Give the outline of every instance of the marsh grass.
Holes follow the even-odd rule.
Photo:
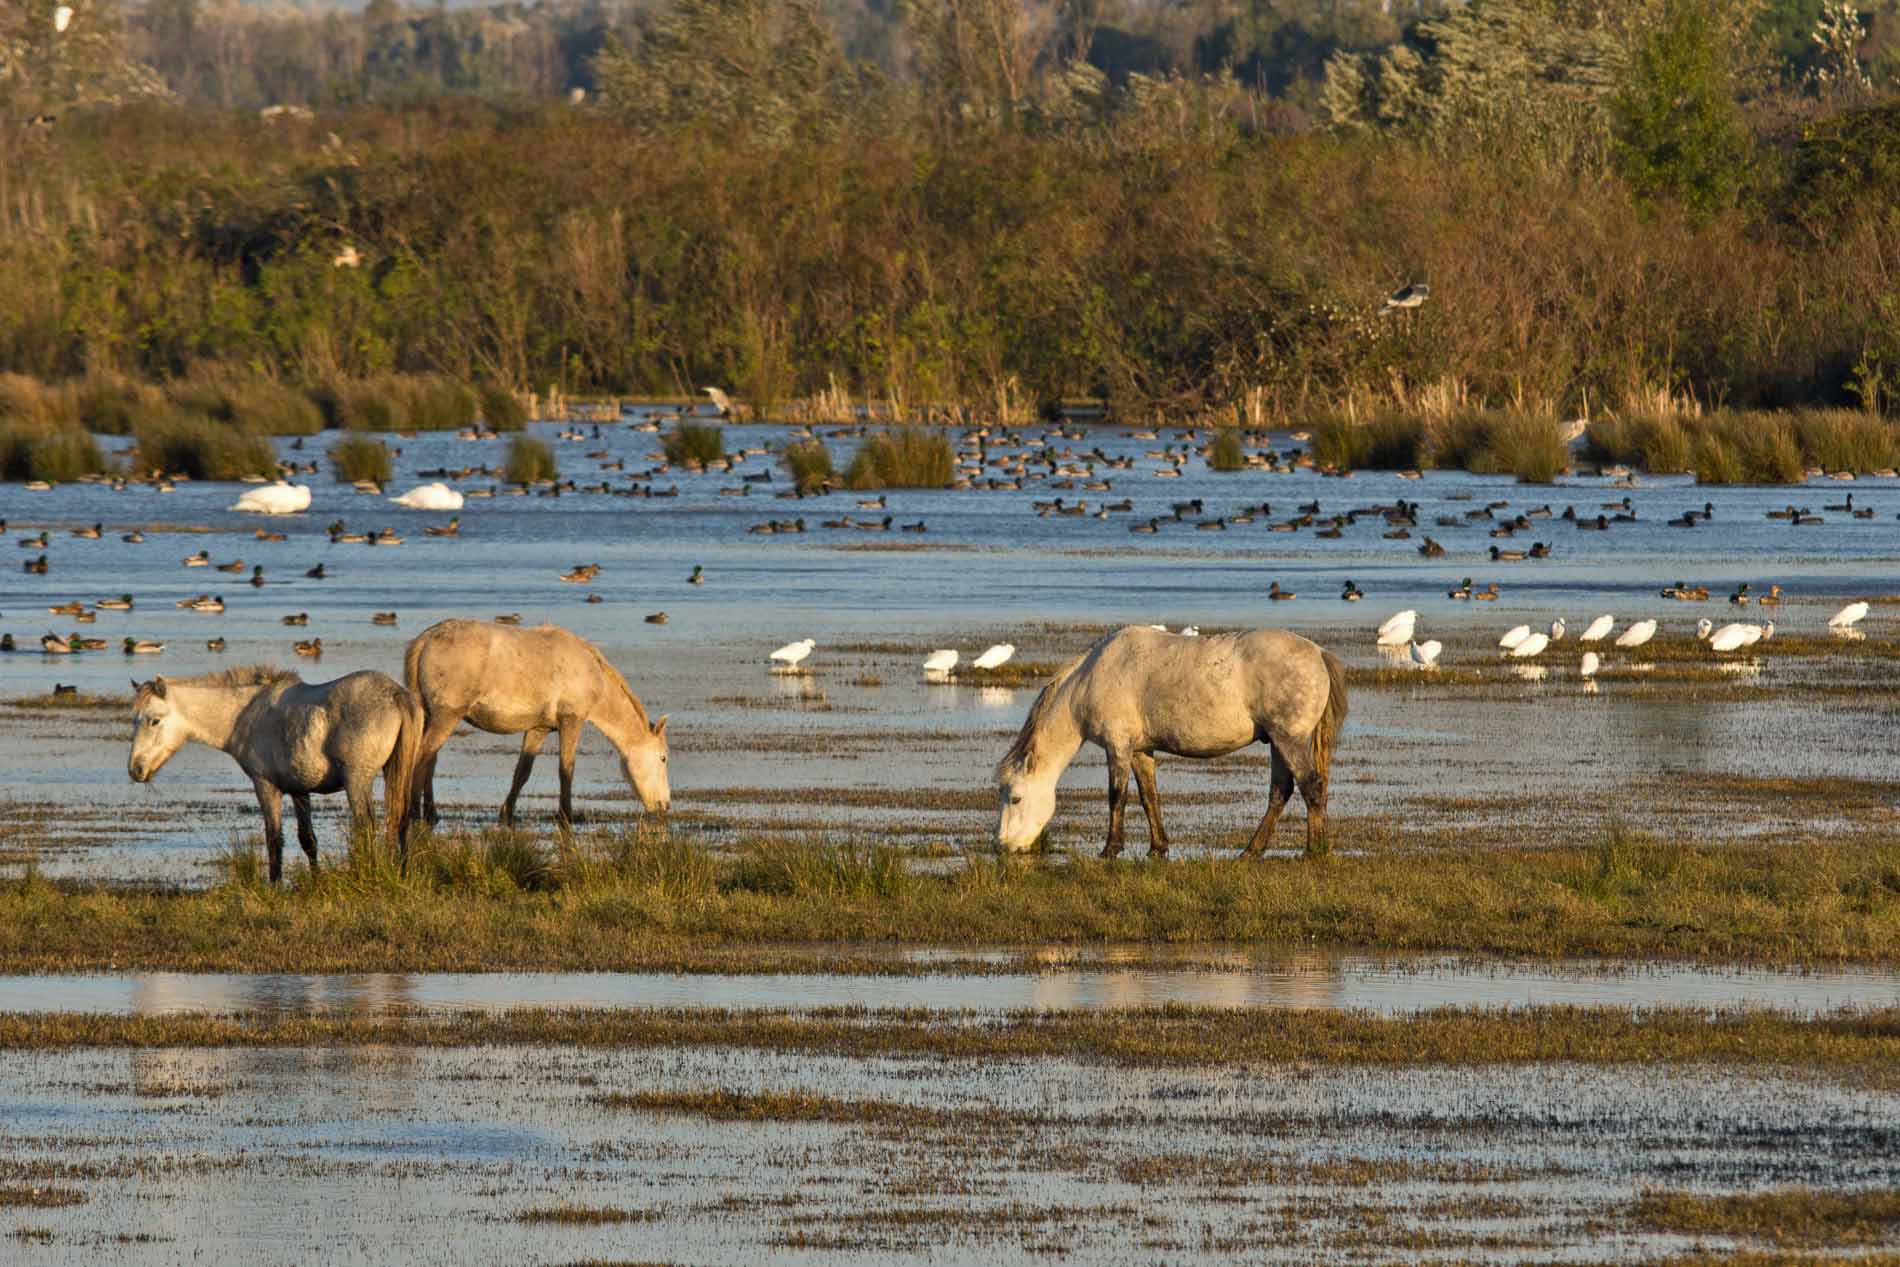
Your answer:
[[[651,1091],[597,1094],[589,1102],[602,1108],[695,1116],[723,1122],[808,1122],[930,1129],[968,1125],[982,1114],[933,1109],[885,1099],[844,1099],[800,1090],[745,1092],[720,1089],[705,1091]]]
[[[358,431],[393,432],[416,430],[459,430],[473,425],[483,401],[469,385],[443,375],[385,375],[366,379],[334,379],[323,383],[309,393],[326,427]],[[495,430],[509,429],[492,423]]]
[[[104,457],[91,434],[74,428],[57,428],[30,423],[0,423],[0,480],[16,481],[35,480],[63,482],[103,472],[107,469]]]
[[[820,490],[833,478],[834,470],[829,452],[821,440],[811,439],[796,442],[787,446],[780,455],[781,461],[797,489],[808,493]]]
[[[662,446],[668,461],[678,465],[698,464],[703,466],[721,460],[724,456],[724,436],[719,424],[698,423],[683,419],[662,437]]]
[[[328,455],[337,479],[343,482],[372,481],[385,485],[394,475],[393,458],[386,443],[365,435],[352,435],[340,440],[330,448]]]
[[[558,466],[552,449],[545,441],[526,435],[517,435],[511,440],[504,470],[505,479],[510,483],[525,484],[558,479]]]
[[[846,469],[844,483],[853,490],[872,490],[882,488],[943,488],[951,482],[954,468],[954,456],[948,436],[942,430],[921,426],[898,426],[875,432],[865,438]]]
[[[1719,1236],[1799,1246],[1856,1246],[1884,1244],[1900,1235],[1900,1191],[1891,1188],[1854,1191],[1802,1187],[1765,1192],[1722,1195],[1656,1190],[1641,1193],[1631,1217],[1645,1228],[1692,1237]]]
[[[1410,416],[1391,411],[1379,411],[1365,418],[1338,413],[1324,414],[1309,421],[1312,454],[1317,462],[1340,469],[1415,470],[1431,464],[1425,419],[1421,416]]]
[[[1596,955],[1781,963],[1892,962],[1900,946],[1900,844],[1877,837],[1784,844],[1667,842],[1615,829],[1601,838],[1539,850],[1460,849],[1453,838],[1422,852],[1351,834],[1326,863],[1281,858],[1243,866],[1225,858],[1106,862],[1072,854],[1045,860],[970,854],[965,866],[920,873],[889,847],[743,838],[715,855],[696,842],[646,831],[600,832],[549,845],[510,832],[417,837],[405,872],[373,836],[325,858],[315,877],[289,852],[291,883],[274,892],[250,871],[226,874],[207,892],[144,894],[26,880],[0,881],[0,971],[82,971],[106,966],[199,971],[413,971],[627,969],[791,944],[1219,944],[1439,951],[1549,957]]]
[[[48,1185],[0,1184],[0,1209],[19,1208],[61,1208],[81,1204],[86,1200],[85,1194],[77,1189]]]
[[[531,1207],[513,1215],[514,1221],[524,1223],[596,1226],[655,1221],[661,1217],[658,1212],[617,1207],[597,1207],[563,1203],[549,1206]]]
[[[496,431],[519,431],[524,429],[529,421],[527,407],[517,393],[497,383],[485,382],[477,386],[476,391],[480,418],[489,429]]]
[[[175,409],[142,418],[135,425],[136,450],[131,462],[134,472],[180,473],[198,480],[230,480],[249,475],[271,475],[278,469],[275,451],[265,436],[201,415]]]
[[[1215,432],[1208,451],[1207,464],[1212,471],[1231,472],[1245,470],[1247,465],[1245,451],[1239,431],[1233,428],[1221,428]]]
[[[1718,410],[1705,413],[1639,413],[1627,418],[1599,418],[1590,422],[1586,452],[1595,460],[1640,466],[1653,473],[1695,472],[1700,484],[1791,484],[1805,480],[1807,466],[1863,472],[1892,467],[1900,456],[1900,434],[1890,422],[1854,411],[1827,409],[1780,412],[1757,410]]]

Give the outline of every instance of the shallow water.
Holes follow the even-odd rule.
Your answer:
[[[1088,1010],[1173,1004],[1238,1008],[1327,1008],[1406,1014],[1442,1007],[1520,1008],[1549,1005],[1687,1008],[1765,1007],[1812,1015],[1845,1007],[1889,1007],[1900,1003],[1900,974],[1870,970],[1779,972],[1744,967],[1659,964],[1531,963],[1434,957],[1320,955],[1253,958],[1229,954],[1222,962],[1188,969],[1122,968],[1088,963],[1031,973],[934,971],[915,976],[844,976],[818,972],[739,976],[663,973],[333,974],[329,975],[144,973],[113,975],[0,977],[0,1012],[358,1014],[392,1009],[438,1011],[532,1008],[757,1008],[912,1007],[974,1011]],[[898,957],[928,964],[927,956]]]
[[[1052,490],[1046,478],[1013,492],[894,491],[874,517],[928,524],[924,535],[820,529],[823,519],[873,516],[850,494],[781,502],[770,457],[750,456],[734,474],[660,474],[676,500],[578,494],[469,500],[458,539],[426,539],[420,529],[447,516],[408,511],[315,475],[310,512],[272,521],[228,512],[242,486],[182,483],[173,494],[73,484],[39,494],[0,484],[9,536],[52,524],[51,574],[0,573],[0,627],[35,649],[41,631],[74,627],[47,605],[130,592],[137,606],[84,627],[114,649],[80,656],[0,655],[0,696],[39,694],[57,681],[123,694],[128,674],[187,674],[261,659],[293,664],[315,681],[366,667],[397,673],[404,642],[436,618],[520,612],[527,623],[549,618],[599,641],[656,713],[672,713],[674,804],[716,830],[854,831],[973,844],[987,828],[987,778],[1034,692],[923,684],[922,648],[1013,641],[1022,660],[1057,661],[1088,642],[1094,628],[1126,621],[1286,626],[1313,634],[1359,666],[1379,663],[1368,631],[1394,608],[1418,609],[1420,635],[1447,639],[1446,665],[1495,664],[1494,632],[1521,621],[1662,618],[1666,634],[1739,614],[1718,597],[1738,581],[1783,583],[1790,601],[1772,615],[1782,630],[1815,632],[1843,597],[1886,591],[1900,572],[1900,486],[1888,479],[1790,488],[1697,488],[1680,478],[1646,479],[1631,493],[1595,476],[1532,489],[1503,477],[1212,473],[1194,458],[1179,479],[1155,479],[1157,442],[1101,426],[1043,449],[1133,458],[1108,493]],[[1609,681],[1591,694],[1575,679],[1575,639],[1548,652],[1543,680],[1502,682],[1484,697],[1358,690],[1335,772],[1335,815],[1386,815],[1400,825],[1463,825],[1476,811],[1438,802],[1540,798],[1566,826],[1620,814],[1638,825],[1745,833],[1830,827],[1826,807],[1682,806],[1643,787],[1676,774],[1886,778],[1884,757],[1857,737],[1892,724],[1888,703],[1842,695],[1787,703],[1743,688],[1791,686],[1801,671],[1772,661],[1757,678],[1666,700]],[[212,850],[258,829],[248,789],[223,754],[187,748],[149,789],[125,780],[126,718],[109,712],[24,715],[0,737],[0,818],[31,819],[43,803],[67,808],[39,862],[51,873],[197,883]],[[1210,515],[1268,501],[1279,521],[1314,499],[1329,513],[1406,498],[1420,503],[1421,524],[1495,501],[1589,512],[1627,495],[1640,519],[1597,534],[1546,518],[1505,546],[1553,540],[1554,559],[1492,566],[1485,527],[1415,529],[1413,541],[1385,541],[1374,518],[1335,541],[1253,525],[1132,535],[1127,525],[1199,497]],[[1163,791],[1185,850],[1246,829],[1264,800],[1265,759],[1248,754],[1223,763],[1164,762]],[[460,825],[489,820],[516,748],[508,738],[462,736],[444,752],[438,788]],[[651,462],[657,438],[618,424],[585,441],[556,442],[565,475],[624,487]],[[422,469],[500,462],[506,444],[431,433],[404,440],[392,493],[414,486]],[[604,742],[589,732],[576,793],[595,814],[626,811],[629,799]],[[1056,828],[1077,844],[1100,833],[1101,758],[1090,749],[1065,784],[1079,794]],[[1793,501],[1819,509],[1851,493],[1878,515],[1796,530],[1764,513]],[[1107,520],[1038,515],[1032,503],[1055,498],[1135,501]],[[800,635],[819,641],[807,675],[768,675],[764,653]],[[355,528],[398,527],[403,546],[330,545],[323,527],[339,517]],[[197,549],[265,567],[270,585],[179,563]],[[1466,574],[1504,586],[1497,604],[1454,603],[1444,590]],[[555,776],[544,756],[526,800],[530,821],[546,822]],[[1717,602],[1682,605],[1657,596],[1677,578],[1711,585]],[[786,428],[731,427],[728,450],[784,443]],[[208,617],[172,605],[199,591],[223,593],[230,610]],[[168,642],[162,657],[124,657],[115,646],[126,633]],[[1709,500],[1715,524],[1670,530],[1668,518]],[[749,525],[801,516],[806,534],[752,537]],[[557,574],[581,561],[603,565],[593,586],[562,584]],[[315,635],[325,644],[321,662],[296,661],[289,644]],[[326,849],[339,837],[336,798],[319,815]],[[1453,553],[1428,563],[1414,549],[1428,532]],[[939,798],[932,805],[879,803],[891,789]],[[1270,579],[1303,594],[1297,603],[1264,602]],[[70,538],[66,527],[104,521],[104,541]],[[1358,605],[1334,598],[1348,575],[1370,595]],[[603,474],[585,453],[605,449],[627,469]],[[117,530],[148,524],[144,545],[122,545]],[[291,457],[315,459],[332,440],[317,436]],[[1889,629],[1895,608],[1876,607],[1866,628]],[[741,485],[740,473],[773,472],[773,485]],[[370,613],[392,608],[399,626],[371,626]],[[259,526],[289,534],[282,544],[255,540]],[[856,440],[829,440],[841,467]],[[158,523],[208,528],[203,534],[155,531]],[[685,584],[693,565],[706,566],[707,584]],[[320,560],[332,579],[302,578]],[[308,611],[306,629],[278,621]]]
[[[1687,1248],[1628,1219],[1629,1204],[1646,1187],[1745,1192],[1786,1183],[1875,1188],[1900,1182],[1900,1096],[1801,1080],[1690,1069],[1610,1070],[1564,1066],[1430,1070],[1274,1068],[1119,1070],[1055,1060],[909,1061],[703,1050],[349,1048],[338,1050],[177,1049],[0,1054],[0,1178],[75,1194],[77,1205],[9,1211],[9,1263],[172,1262],[570,1262],[584,1258],[709,1263],[856,1261],[940,1263],[1414,1261],[1427,1248],[1506,1262],[1635,1261]],[[905,1126],[708,1118],[607,1106],[598,1097],[714,1089],[901,1104],[950,1116]],[[615,1211],[624,1221],[584,1226],[520,1222],[523,1213],[563,1206]]]

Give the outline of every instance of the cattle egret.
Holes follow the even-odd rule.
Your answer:
[[[955,649],[941,649],[933,652],[923,663],[924,673],[935,676],[947,676],[955,667],[960,657]]]
[[[400,496],[389,498],[392,502],[410,509],[429,511],[450,511],[462,509],[464,502],[463,495],[440,481],[417,486]]]
[[[1417,612],[1411,608],[1394,614],[1379,626],[1377,632],[1377,646],[1403,646],[1411,642],[1415,628]]]
[[[1012,644],[994,644],[973,661],[973,667],[980,670],[988,670],[997,668],[1012,658],[1016,649]]]
[[[70,25],[74,15],[74,11],[70,6],[63,5],[56,7],[54,13],[54,24],[56,32],[62,33],[66,31]]]
[[[1711,636],[1714,629],[1712,621],[1707,618],[1703,618],[1698,621],[1696,629],[1696,636],[1698,640],[1708,640]]]
[[[229,509],[233,511],[278,515],[301,513],[311,505],[311,490],[306,486],[295,485],[279,480],[269,485],[247,491]]]
[[[1600,660],[1597,652],[1591,651],[1583,655],[1579,670],[1580,676],[1586,679],[1591,678],[1596,674],[1600,666]]]
[[[1560,618],[1551,623],[1548,630],[1549,640],[1553,642],[1561,640],[1565,632],[1565,622]]]
[[[1198,637],[1199,632],[1198,625],[1190,625],[1182,628],[1179,632],[1179,636],[1191,638]]]
[[[1614,627],[1615,619],[1613,615],[1605,614],[1594,619],[1579,636],[1578,641],[1583,642],[1592,642],[1601,640],[1609,635]]]
[[[1731,623],[1712,632],[1708,639],[1712,651],[1723,652],[1736,650],[1746,646],[1760,638],[1760,627],[1737,623]]]
[[[1442,642],[1435,640],[1422,643],[1414,642],[1410,643],[1410,657],[1415,666],[1422,668],[1435,666],[1442,651]]]
[[[1530,628],[1526,623],[1509,629],[1500,639],[1498,645],[1503,649],[1510,652],[1532,636]],[[1538,635],[1548,643],[1548,638],[1543,635]]]
[[[1649,641],[1655,634],[1658,622],[1652,618],[1631,624],[1615,641],[1616,646],[1626,648],[1638,647]]]
[[[1511,648],[1509,653],[1512,658],[1527,658],[1536,656],[1545,650],[1549,644],[1548,635],[1541,633],[1535,633],[1528,636]]]
[[[1828,620],[1828,625],[1832,628],[1848,628],[1858,623],[1868,615],[1869,605],[1865,600],[1846,605]]]
[[[721,416],[732,416],[732,404],[726,393],[718,387],[706,387],[701,390],[707,395]]]
[[[771,653],[769,659],[790,668],[794,668],[810,655],[815,647],[815,640],[810,638],[785,645]]]

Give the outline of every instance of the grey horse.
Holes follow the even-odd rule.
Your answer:
[[[1057,780],[1085,741],[1102,746],[1108,757],[1110,822],[1103,857],[1115,857],[1124,847],[1123,819],[1129,774],[1133,773],[1148,822],[1152,854],[1165,856],[1169,843],[1161,821],[1153,753],[1160,752],[1198,758],[1220,757],[1258,741],[1271,745],[1271,791],[1267,811],[1241,856],[1258,857],[1297,784],[1307,808],[1307,849],[1314,850],[1324,834],[1327,778],[1332,751],[1348,708],[1343,669],[1337,658],[1303,637],[1273,629],[1206,637],[1185,637],[1131,625],[1105,637],[1061,670],[1037,698],[1017,738],[995,772],[1000,799],[995,839],[1004,850],[1021,851],[1033,846],[1054,813]]]

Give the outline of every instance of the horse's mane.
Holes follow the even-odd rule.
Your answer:
[[[1099,642],[1059,668],[1053,678],[1041,691],[1032,705],[1023,725],[1011,747],[998,764],[998,774],[1021,769],[1026,764],[1034,749],[1036,738],[1044,721],[1053,708],[1057,692],[1101,643]]]
[[[647,724],[647,715],[643,705],[623,675],[605,656],[596,645],[587,640],[577,638],[608,676],[610,680],[618,685],[637,716],[643,724]]]

